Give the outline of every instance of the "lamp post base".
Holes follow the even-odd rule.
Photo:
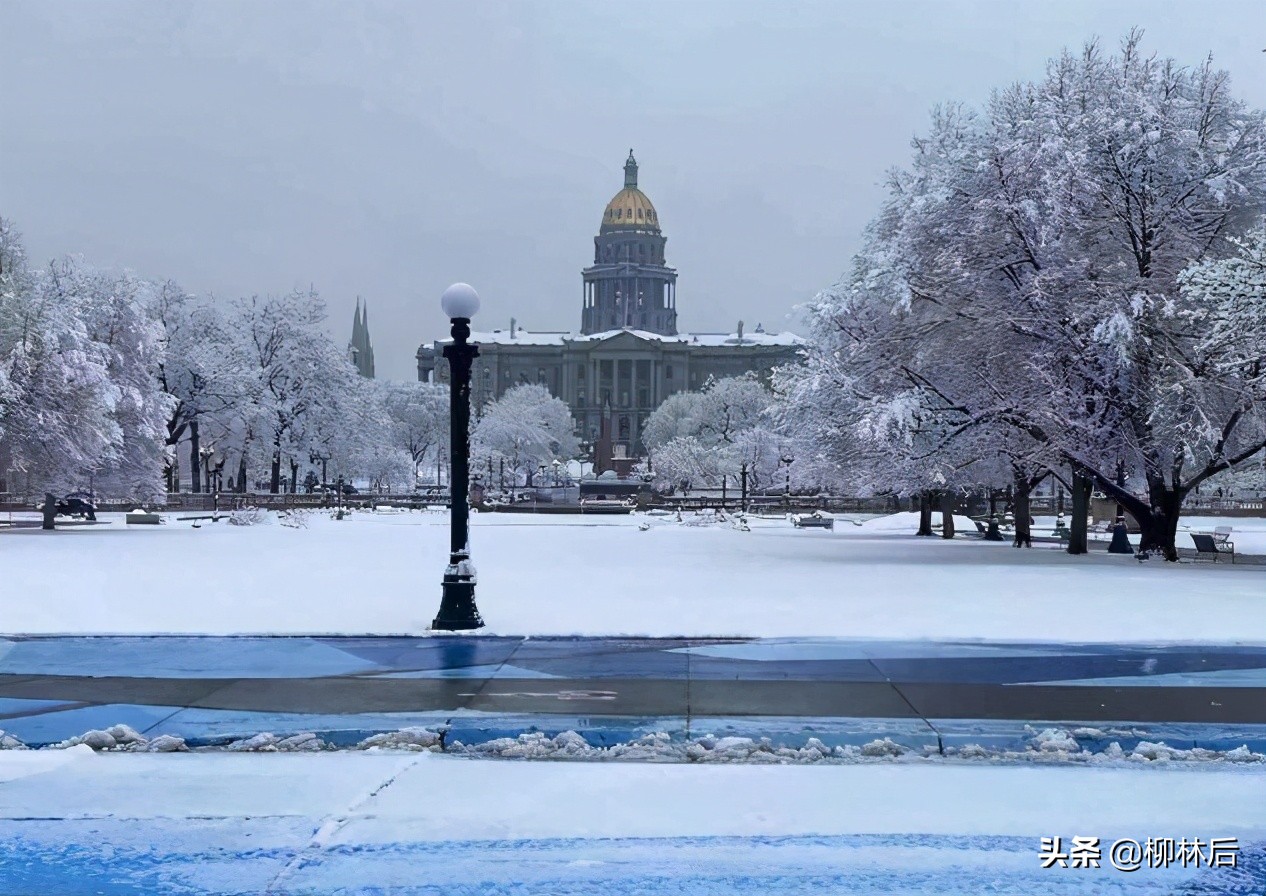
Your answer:
[[[475,579],[474,570],[467,556],[463,554],[453,554],[443,576],[441,607],[431,626],[431,630],[463,631],[481,628],[485,624],[480,615],[475,602]]]

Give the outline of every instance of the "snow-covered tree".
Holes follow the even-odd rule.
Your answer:
[[[1129,35],[1117,56],[1106,56],[1094,45],[1052,61],[1044,80],[997,92],[982,116],[955,105],[936,110],[930,135],[916,140],[911,168],[891,176],[890,195],[851,277],[811,306],[816,347],[795,393],[802,409],[817,404],[840,411],[839,421],[819,420],[809,431],[835,432],[894,459],[886,471],[912,484],[939,476],[949,485],[993,480],[1009,467],[1021,491],[1052,470],[1073,485],[1075,504],[1087,501],[1092,480],[1122,502],[1143,527],[1143,544],[1174,557],[1174,532],[1184,493],[1210,471],[1202,457],[1237,462],[1220,440],[1251,425],[1251,389],[1206,357],[1214,321],[1179,275],[1187,266],[1224,257],[1233,247],[1227,238],[1262,210],[1266,195],[1266,135],[1262,115],[1232,98],[1226,77],[1207,63],[1191,69],[1141,54],[1138,34]],[[1147,486],[1143,497],[1117,484],[1130,475]]]
[[[701,391],[676,393],[664,401],[648,419],[643,439],[651,456],[655,477],[664,487],[687,481],[696,487],[721,485],[723,480],[738,481],[742,467],[747,464],[749,488],[760,489],[772,485],[783,455],[795,456],[795,440],[774,429],[770,413],[775,397],[753,374],[739,377],[708,380]]]
[[[430,459],[434,459],[449,442],[449,389],[442,383],[385,381],[381,385],[386,411],[390,418],[392,446],[407,452],[411,458],[415,479],[419,468]]]
[[[281,491],[283,458],[291,467],[291,490],[298,465],[307,460],[316,440],[317,421],[339,416],[339,397],[348,395],[357,387],[355,370],[334,342],[320,329],[325,319],[325,305],[314,292],[297,290],[283,296],[243,300],[236,303],[231,325],[240,332],[247,368],[252,378],[246,404],[242,410],[245,429],[263,439],[271,452],[269,488],[272,493]]]
[[[566,404],[551,395],[547,388],[534,384],[522,384],[511,389],[485,407],[483,413],[472,428],[471,441],[472,466],[477,467],[484,458],[504,459],[506,468],[520,481],[531,481],[534,473],[542,465],[550,466],[554,460],[567,461],[576,456],[580,447],[574,431],[574,421]]]
[[[46,271],[32,272],[26,268],[18,239],[8,223],[0,223],[0,392],[0,466],[24,475],[24,489],[62,491],[87,486],[90,476],[108,493],[147,499],[157,494],[165,419],[170,405],[153,375],[161,353],[161,331],[149,317],[147,305],[153,285],[132,276],[101,273],[73,260],[55,262]]]

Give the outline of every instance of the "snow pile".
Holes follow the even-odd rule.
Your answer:
[[[1048,729],[1043,730],[1031,739],[1031,747],[1041,752],[1076,752],[1081,749],[1079,744],[1072,734],[1063,729]]]
[[[703,735],[687,741],[675,740],[666,732],[650,733],[626,743],[596,747],[572,730],[551,737],[543,732],[531,732],[475,744],[452,743],[445,752],[476,758],[558,760],[746,764],[861,764],[875,762],[917,762],[946,759],[1018,762],[1111,764],[1159,761],[1253,763],[1266,763],[1266,755],[1255,753],[1244,746],[1226,752],[1201,748],[1179,749],[1143,741],[1129,754],[1114,740],[1098,753],[1082,747],[1067,729],[1049,728],[1032,732],[1021,750],[971,744],[945,748],[943,754],[931,745],[918,752],[887,737],[859,745],[828,746],[815,736],[807,739],[802,747],[774,746],[769,738]],[[399,747],[390,740],[398,735],[380,735],[376,745]]]
[[[0,729],[0,750],[23,750],[27,749],[26,745],[16,737],[8,734],[2,729]]]
[[[301,508],[294,508],[289,510],[281,511],[278,514],[278,518],[281,525],[286,527],[298,529],[306,529],[312,513],[312,511]]]
[[[170,735],[162,735],[152,740],[147,739],[128,725],[119,724],[106,729],[94,729],[49,746],[50,749],[64,749],[84,745],[97,752],[107,751],[114,752],[187,752],[188,748],[183,738]]]
[[[991,748],[976,744],[945,748],[945,756],[963,759],[980,759],[1009,761],[1072,762],[1092,764],[1174,762],[1218,762],[1238,764],[1266,763],[1266,755],[1253,752],[1245,745],[1229,750],[1219,750],[1197,747],[1187,749],[1172,747],[1164,743],[1142,740],[1128,753],[1115,739],[1098,751],[1083,747],[1078,738],[1099,740],[1111,735],[1097,728],[1078,728],[1074,729],[1046,728],[1039,731],[1027,728],[1031,735],[1021,750]]]
[[[360,750],[377,749],[395,749],[411,751],[428,751],[437,752],[443,750],[443,738],[440,733],[423,728],[411,727],[392,732],[385,732],[368,737],[357,744],[355,748]]]
[[[262,733],[230,743],[222,749],[233,752],[316,752],[332,748],[312,732],[304,732],[283,738],[271,733]]]

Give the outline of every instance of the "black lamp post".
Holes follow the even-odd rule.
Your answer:
[[[443,577],[441,607],[431,626],[436,630],[472,630],[484,625],[475,602],[476,572],[470,558],[469,535],[469,434],[471,366],[479,348],[466,342],[470,335],[470,321],[480,304],[476,291],[466,283],[455,283],[446,290],[441,299],[442,308],[451,321],[452,343],[444,347],[443,356],[448,360],[450,369],[450,456],[451,468],[449,480],[451,516],[450,521],[450,558]]]
[[[789,450],[784,449],[780,459],[782,464],[786,466],[785,493],[785,501],[788,509],[790,505],[790,473],[791,467],[794,462],[794,457]]]
[[[747,461],[741,463],[740,471],[741,479],[741,509],[744,514],[748,509],[748,486],[749,466]]]

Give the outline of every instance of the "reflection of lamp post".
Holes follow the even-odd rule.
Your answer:
[[[475,604],[475,569],[470,560],[469,531],[469,435],[471,366],[479,348],[466,342],[470,335],[470,320],[479,308],[479,298],[474,289],[465,283],[455,283],[446,290],[441,299],[442,310],[451,320],[452,343],[442,349],[450,367],[450,525],[450,557],[443,576],[441,605],[431,629],[452,630],[468,630],[482,627],[484,623]]]

